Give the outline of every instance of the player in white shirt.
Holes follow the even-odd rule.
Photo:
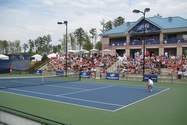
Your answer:
[[[149,77],[148,81],[146,85],[146,87],[149,92],[152,92],[153,84],[154,84],[153,80]]]

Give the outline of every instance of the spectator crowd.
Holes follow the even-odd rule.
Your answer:
[[[143,61],[143,56],[137,52],[134,57],[135,58],[127,57],[124,53],[124,57],[117,56],[113,56],[109,54],[105,55],[97,54],[86,55],[68,54],[67,59],[67,66],[68,72],[83,71],[92,73],[93,77],[95,77],[95,74],[98,69],[100,73],[100,77],[104,76],[106,73],[108,68],[114,64],[114,63],[118,63],[117,64],[116,72],[123,74],[123,75],[128,74],[140,74],[142,73]],[[148,74],[159,74],[161,73],[161,69],[164,68],[168,69],[173,73],[186,73],[187,76],[187,58],[183,56],[171,56],[169,57],[165,55],[159,56],[152,54],[150,55],[146,55],[145,58],[145,73]],[[58,55],[57,57],[53,58],[51,58],[51,60],[48,65],[53,70],[64,70],[65,68],[65,55]]]

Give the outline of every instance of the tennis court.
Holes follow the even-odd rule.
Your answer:
[[[115,112],[126,107],[134,104],[144,100],[161,93],[166,91],[170,89],[168,88],[161,88],[155,87],[151,93],[146,91],[144,87],[138,86],[121,85],[107,84],[98,84],[95,82],[87,83],[76,80],[74,82],[71,78],[72,81],[64,81],[61,79],[51,78],[53,79],[46,79],[42,78],[29,78],[1,79],[0,82],[1,87],[0,91],[6,93],[12,93],[18,95],[25,96],[33,98],[38,98],[51,101],[73,105],[94,109]],[[6,86],[2,86],[6,84]]]

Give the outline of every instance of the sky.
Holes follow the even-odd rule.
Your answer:
[[[65,34],[65,25],[57,25],[58,21],[68,20],[68,32],[72,32],[77,28],[81,27],[87,31],[92,28],[97,28],[97,30],[101,29],[100,21],[104,20],[106,21],[113,20],[119,16],[124,17],[126,22],[131,21],[136,21],[143,15],[132,13],[132,9],[138,9],[142,10],[148,7],[152,10],[145,15],[148,17],[153,16],[159,14],[164,17],[175,16],[180,16],[187,19],[187,0],[0,0],[0,40],[11,40],[9,41],[19,40],[23,43],[27,43],[29,39],[35,39],[39,36],[50,34],[52,38],[52,44],[58,44],[63,34]]]

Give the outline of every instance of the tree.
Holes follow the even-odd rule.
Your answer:
[[[97,32],[96,28],[92,28],[89,32],[91,35],[92,42],[93,46],[94,49],[95,47],[97,36]]]
[[[52,40],[51,41],[51,36],[48,34],[47,36],[43,36],[43,38],[45,42],[44,49],[44,53],[45,51],[48,55],[50,51],[50,48],[51,44],[50,44]]]
[[[69,35],[69,39],[71,44],[71,47],[74,51],[76,48],[76,44],[75,37],[73,33],[70,33]]]
[[[113,23],[114,27],[116,27],[122,25],[124,22],[124,18],[120,16],[116,18]]]
[[[2,40],[0,40],[0,53],[4,53],[4,45]]]
[[[102,27],[103,28],[99,30],[103,33],[106,31],[105,26],[105,20],[103,18],[101,22],[100,20],[100,23]]]
[[[10,55],[11,54],[17,54],[21,53],[21,49],[20,42],[21,41],[17,40],[12,42],[11,41],[8,43],[8,47]]]
[[[17,39],[14,43],[15,47],[14,45],[15,49],[15,53],[21,53],[21,47],[19,39],[18,41]]]
[[[34,41],[36,49],[36,52],[43,55],[44,54],[49,54],[49,53],[52,49],[52,47],[50,43],[51,41],[51,36],[49,35],[45,36],[40,36],[35,40]]]
[[[52,46],[53,50],[53,54],[54,53],[60,52],[61,48],[61,45],[60,44]]]
[[[35,42],[33,40],[29,39],[29,46],[28,44],[29,48],[29,52],[30,54],[33,53],[35,45]]]
[[[89,51],[92,49],[93,49],[93,45],[90,40],[88,35],[86,33],[85,35],[83,47],[83,49],[85,49]]]
[[[23,46],[24,53],[26,53],[27,49],[29,48],[28,45],[29,44],[24,43]]]
[[[85,36],[85,32],[81,27],[77,29],[76,29],[74,33],[75,36],[79,45],[79,49],[81,49],[83,45],[83,43],[85,39],[84,40]]]
[[[4,54],[8,54],[9,49],[9,45],[7,40],[0,40],[0,52]]]
[[[9,45],[9,53],[11,54],[15,54],[16,52],[15,42],[11,42],[10,40]]]
[[[105,28],[104,27],[105,31],[107,31],[112,29],[112,21],[107,21],[104,26]]]
[[[102,42],[100,41],[99,40],[96,44],[96,50],[97,48],[100,52],[102,49]]]

